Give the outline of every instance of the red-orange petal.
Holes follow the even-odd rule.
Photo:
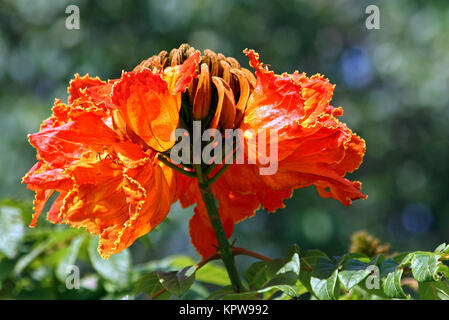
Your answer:
[[[57,127],[46,128],[37,133],[29,135],[29,141],[37,150],[40,158],[55,167],[61,168],[71,163],[80,159],[83,153],[90,149],[94,150],[103,151],[103,146],[118,143],[119,139],[118,135],[98,118],[93,115],[87,113],[80,116],[75,120]]]
[[[280,190],[273,190],[262,181],[253,171],[255,166],[247,165],[231,165],[227,170],[212,186],[212,190],[218,201],[218,210],[228,238],[232,235],[234,228],[234,224],[254,215],[261,205],[271,213],[284,206],[283,201],[285,199],[291,197],[292,189]],[[192,243],[202,257],[206,258],[215,253],[217,244],[213,229],[209,221],[208,215],[201,196],[196,179],[186,177],[178,174],[177,184],[181,206],[186,207],[196,204],[194,216],[190,220],[189,227]]]
[[[87,74],[81,77],[79,74],[75,74],[75,78],[70,81],[70,85],[67,90],[69,94],[68,102],[73,105],[77,100],[79,104],[80,103],[89,101],[100,107],[107,109],[113,108],[111,96],[112,87],[115,80],[111,80],[107,82],[103,81],[99,77],[92,78]]]
[[[171,67],[164,69],[164,74],[163,78],[168,84],[169,89],[172,94],[176,94],[185,91],[189,86],[192,80],[197,77],[196,69],[199,62],[201,58],[199,50],[197,51],[182,63],[184,64]]]
[[[180,94],[173,95],[169,90],[167,83],[159,74],[155,74],[147,68],[137,72],[124,72],[119,82],[114,85],[112,98],[114,103],[120,111],[128,127],[133,131],[149,146],[158,151],[164,151],[172,147],[175,143],[171,139],[172,131],[177,128],[179,117],[179,112],[181,105],[181,98]]]
[[[346,205],[350,205],[352,200],[367,197],[360,192],[361,184],[357,182],[352,182],[344,178],[345,174],[358,168],[365,152],[365,142],[356,135],[336,118],[342,114],[342,108],[333,108],[329,104],[335,87],[321,75],[316,75],[309,78],[304,74],[297,73],[277,75],[266,69],[259,59],[258,54],[251,50],[244,50],[250,59],[250,63],[256,70],[257,84],[249,100],[241,126],[242,130],[251,129],[256,132],[260,129],[278,129],[278,171],[273,175],[261,175],[262,180],[275,190],[283,190],[291,188],[299,188],[315,185],[321,196],[334,198]],[[250,156],[254,157],[253,151]]]

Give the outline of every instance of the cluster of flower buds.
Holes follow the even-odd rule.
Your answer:
[[[227,57],[220,53],[216,54],[213,50],[205,49],[196,70],[198,77],[194,79],[190,84],[183,100],[186,109],[184,109],[182,114],[186,124],[192,120],[202,120],[204,129],[208,128],[215,129],[232,129],[238,126],[243,117],[245,107],[252,91],[256,84],[256,80],[253,73],[249,70],[240,66],[239,62],[234,57]],[[162,70],[167,67],[180,65],[197,51],[192,47],[187,44],[183,44],[179,48],[171,50],[169,54],[167,51],[162,51],[139,64],[134,70],[140,70],[143,68],[147,68],[155,72]]]

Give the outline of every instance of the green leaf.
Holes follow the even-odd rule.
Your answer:
[[[214,292],[208,297],[207,296],[207,300],[209,300],[216,299],[228,294],[232,294],[234,291],[232,285],[227,285],[229,286],[225,286]]]
[[[318,250],[307,250],[302,256],[300,261],[303,267],[300,272],[299,279],[302,284],[306,287],[309,292],[313,294],[313,291],[310,282],[313,268],[317,263],[319,259],[324,258],[329,259],[326,254]]]
[[[449,244],[443,243],[439,245],[434,251],[436,253],[449,253]]]
[[[8,258],[13,259],[17,254],[18,249],[21,242],[25,234],[25,227],[22,220],[21,213],[20,209],[11,206],[1,205],[0,208],[0,252],[3,252]]]
[[[338,271],[336,268],[329,277],[322,277],[324,278],[314,276],[312,271],[312,276],[310,281],[313,292],[316,297],[321,300],[329,300],[338,299],[338,294],[339,288],[337,280],[338,276]]]
[[[65,281],[67,277],[67,267],[68,267],[75,264],[80,249],[85,237],[86,236],[82,235],[73,239],[70,245],[64,258],[60,260],[55,272],[57,277],[61,282],[65,282]]]
[[[380,254],[378,255],[372,259],[370,263],[368,264],[373,265],[379,266],[383,261],[385,261],[386,258],[384,254]]]
[[[415,253],[408,253],[404,255],[403,256],[399,255],[394,258],[395,261],[399,262],[399,265],[402,266],[409,266],[411,263],[415,255]]]
[[[303,289],[305,289],[305,288],[299,281],[294,285],[281,285],[283,284],[268,286],[265,288],[256,291],[259,293],[264,293],[268,294],[274,290],[279,290],[291,297],[298,297],[302,294],[303,294],[308,291]]]
[[[379,265],[380,273],[380,277],[382,278],[386,276],[388,274],[394,272],[399,265],[400,264],[391,258],[389,258],[385,260]]]
[[[409,297],[404,293],[404,292],[401,285],[401,280],[403,272],[403,268],[399,268],[393,272],[388,273],[387,277],[384,279],[383,286],[384,291],[387,296],[391,298],[405,299]]]
[[[179,272],[156,272],[159,278],[163,287],[168,291],[176,296],[181,297],[191,286],[195,280],[195,275],[196,267],[194,266],[185,267],[185,268]]]
[[[423,282],[419,282],[418,285],[419,299],[424,300],[449,300],[449,287],[445,282],[441,281],[425,281]]]
[[[251,292],[238,293],[234,293],[226,295],[221,299],[225,300],[254,300],[258,299],[258,296],[260,293],[256,291],[249,291]]]
[[[446,280],[449,279],[449,267],[446,265],[442,263],[440,263],[438,269],[438,273],[442,274],[446,279]]]
[[[404,265],[409,264],[413,256],[413,253],[407,252],[403,252],[398,254],[393,257],[392,256],[392,261],[393,260],[399,264]]]
[[[263,288],[269,281],[271,278],[268,272],[268,267],[266,262],[254,262],[244,273],[244,275],[247,281],[250,288],[250,290]]]
[[[266,262],[267,270],[269,278],[272,279],[268,285],[273,285],[284,284],[293,285],[297,282],[300,271],[300,266],[299,247],[295,245],[290,248],[290,249],[285,257],[280,259],[275,259],[271,261]]]
[[[276,273],[276,275],[281,275],[292,274],[294,279],[295,279],[295,284],[300,272],[300,267],[299,248],[296,244],[290,248],[290,249],[288,253],[284,259],[283,260],[283,265]]]
[[[337,299],[339,293],[338,272],[337,264],[335,263],[326,255],[320,251],[314,250],[305,253],[301,260],[302,264],[305,267],[301,270],[299,278],[302,284],[317,298],[321,300]]]
[[[342,266],[351,260],[357,260],[364,263],[368,264],[371,261],[370,258],[363,254],[359,253],[348,253],[336,260],[338,261],[337,264],[338,266]]]
[[[221,265],[213,262],[209,262],[196,271],[195,277],[197,281],[208,283],[221,286],[225,286],[230,284],[230,282],[226,269]],[[174,267],[178,270],[188,266],[196,264],[195,260],[188,256],[184,255],[178,255],[167,258],[169,267]]]
[[[186,293],[183,297],[184,300],[203,300],[207,298],[210,294],[206,287],[198,282],[194,282],[191,287]]]
[[[258,262],[254,263],[246,270],[244,274],[250,288],[250,290],[257,290],[257,292],[266,292],[275,289],[279,290],[293,297],[298,295],[299,291],[297,286],[298,278],[300,271],[300,266],[299,249],[295,244],[289,251],[285,258],[272,260],[267,262]]]
[[[334,262],[329,259],[324,257],[319,257],[316,261],[312,266],[312,272],[311,276],[315,278],[324,279],[330,277],[335,268],[335,266]]]
[[[226,269],[222,266],[215,263],[209,263],[198,270],[197,269],[196,276],[196,280],[211,284],[222,286],[230,285],[230,280]]]
[[[143,293],[150,297],[154,295],[164,289],[156,272],[152,272],[141,276],[136,283],[135,294]],[[171,295],[171,293],[167,291],[160,293],[157,297],[153,298],[162,300],[169,299]]]
[[[89,245],[88,251],[91,262],[94,269],[98,272],[101,277],[121,287],[126,287],[130,280],[130,274],[131,258],[130,254],[128,250],[124,250],[117,254],[113,255],[107,260],[101,258],[97,250],[98,243],[98,239],[92,238]]]
[[[340,281],[345,289],[348,290],[352,289],[356,285],[365,279],[371,272],[367,269],[368,265],[356,259],[351,259],[343,265],[341,270],[338,275]]]
[[[411,266],[413,275],[416,280],[420,282],[423,281],[438,280],[438,270],[440,262],[439,261],[439,256],[434,254],[429,253],[423,254],[425,253],[416,253],[413,258],[411,262]]]

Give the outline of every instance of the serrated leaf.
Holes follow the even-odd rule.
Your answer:
[[[88,252],[93,268],[98,272],[101,277],[118,285],[121,287],[126,287],[129,282],[130,278],[131,257],[129,251],[126,249],[119,253],[111,256],[107,259],[102,259],[97,251],[98,239],[92,238],[89,244]]]
[[[25,234],[25,227],[23,221],[22,222],[21,210],[15,207],[2,205],[0,207],[0,252],[3,252],[8,258],[12,259],[17,256],[17,251],[22,240]]]
[[[383,286],[384,291],[387,296],[391,298],[405,299],[409,297],[404,293],[404,292],[401,285],[401,280],[403,272],[402,268],[398,269],[393,272],[388,273],[387,277],[384,279]]]
[[[68,249],[64,258],[60,260],[55,272],[57,277],[61,282],[65,282],[65,281],[67,277],[67,269],[70,265],[74,265],[78,256],[79,251],[83,242],[85,238],[85,236],[80,236],[73,239]]]
[[[439,261],[439,256],[431,253],[426,254],[422,253],[416,253],[413,258],[411,262],[411,266],[413,275],[416,280],[420,282],[423,281],[437,280],[437,275],[440,262]]]
[[[185,267],[185,268],[179,272],[157,272],[157,274],[163,287],[169,292],[179,297],[181,297],[191,286],[195,280],[196,267],[194,266]]]
[[[342,267],[338,275],[340,281],[345,289],[348,290],[352,289],[356,285],[365,279],[371,272],[367,269],[368,265],[356,259],[353,259],[346,262]]]
[[[423,282],[419,282],[418,285],[419,299],[424,300],[449,300],[449,287],[445,282],[441,281],[425,281]]]
[[[159,299],[164,300],[170,298],[171,294],[169,291],[162,292],[163,287],[158,276],[155,272],[153,272],[141,276],[136,283],[135,293],[136,297],[141,293],[143,293],[152,299],[156,293],[163,292],[153,299]]]

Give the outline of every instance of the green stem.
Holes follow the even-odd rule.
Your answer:
[[[195,172],[188,171],[172,163],[164,156],[160,154],[158,157],[159,160],[166,165],[174,170],[179,172],[187,176],[192,177],[196,177],[196,176]]]
[[[219,178],[226,170],[229,166],[229,164],[224,164],[222,168],[220,168],[220,169],[213,177],[209,179],[209,184],[211,185],[216,182]]]
[[[196,165],[195,168],[198,178],[199,187],[208,213],[209,218],[217,240],[218,246],[218,253],[223,261],[235,292],[242,292],[244,289],[240,277],[236,268],[232,248],[228,241],[218,210],[215,203],[215,198],[212,192],[207,176],[203,175],[201,165]]]

